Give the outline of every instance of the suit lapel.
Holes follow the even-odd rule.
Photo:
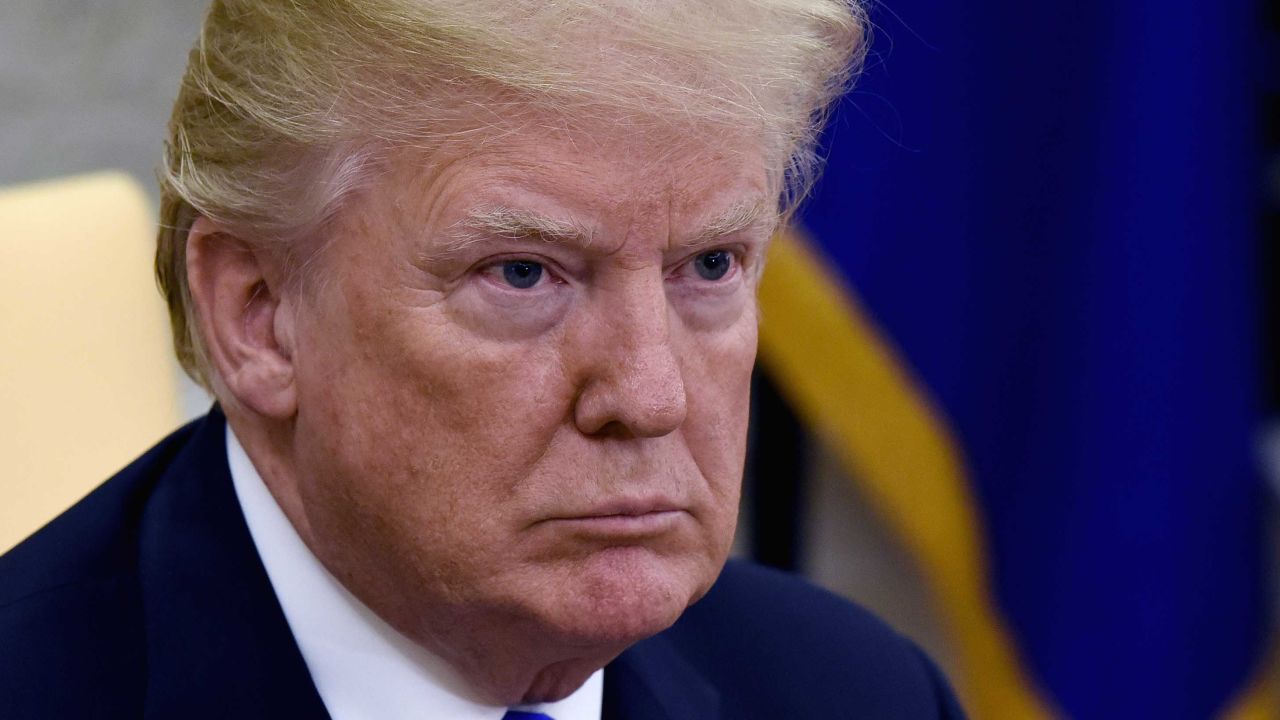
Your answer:
[[[605,669],[603,720],[715,720],[720,717],[720,702],[718,690],[680,654],[677,648],[665,634],[659,634],[628,649]]]
[[[215,406],[159,482],[143,517],[139,556],[148,652],[147,717],[328,718],[253,544],[234,493],[225,453],[225,419]]]

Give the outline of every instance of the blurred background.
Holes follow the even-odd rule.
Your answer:
[[[778,241],[761,294],[764,322],[739,553],[803,574],[870,607],[941,660],[975,718],[1129,718],[1280,717],[1280,675],[1276,670],[1276,488],[1280,486],[1277,255],[1280,202],[1280,2],[1164,0],[1052,3],[893,0],[870,7],[874,39],[862,79],[836,109],[823,144],[829,167],[794,229]],[[93,383],[37,390],[32,377],[51,368],[12,360],[81,332],[63,329],[37,340],[48,304],[17,293],[52,293],[54,265],[45,259],[18,273],[45,225],[58,229],[69,252],[85,253],[114,211],[141,225],[130,248],[85,261],[106,286],[119,277],[108,261],[145,265],[156,198],[153,176],[172,99],[205,3],[201,0],[6,0],[0,4],[0,218],[47,217],[49,222],[0,222],[0,260],[17,278],[0,289],[0,332],[9,361],[0,380],[0,435],[9,438],[6,454],[40,457],[35,434],[65,435],[68,422],[89,417],[86,396],[114,410],[114,445],[63,471],[73,480],[36,520],[7,520],[6,548],[209,401],[168,363],[159,296],[136,301],[125,315],[150,328],[135,340],[119,327],[64,351]],[[92,217],[74,218],[80,203],[39,203],[40,193],[91,192],[114,199]],[[118,372],[139,374],[163,395],[134,416],[118,411],[138,398]],[[48,496],[45,474],[13,477],[17,495]],[[153,359],[104,360],[122,347]],[[126,173],[65,182],[59,179],[106,170]],[[66,403],[38,418],[32,407]],[[144,265],[129,286],[150,283]],[[100,303],[87,293],[72,311]]]

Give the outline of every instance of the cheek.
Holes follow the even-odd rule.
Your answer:
[[[307,335],[316,340],[299,363],[299,422],[300,462],[312,462],[301,477],[314,512],[327,514],[328,528],[340,528],[339,534],[376,546],[381,556],[402,557],[431,553],[433,562],[457,560],[452,554],[475,551],[474,539],[481,534],[500,535],[510,526],[512,489],[544,453],[549,439],[565,419],[572,393],[566,389],[557,354],[549,343],[480,341],[447,319],[439,306],[378,310],[353,306],[347,313],[336,312]]]
[[[740,320],[722,332],[696,336],[695,350],[686,356],[685,377],[688,411],[684,432],[691,453],[706,478],[718,508],[728,515],[735,516],[745,458],[747,429],[750,407],[750,387],[756,352],[757,337],[755,308],[753,303]]]
[[[342,416],[360,415],[367,441],[384,441],[402,437],[413,444],[416,453],[463,453],[475,445],[517,443],[512,449],[519,451],[518,439],[564,413],[556,408],[558,396],[566,396],[553,338],[546,336],[524,340],[488,337],[457,321],[455,304],[433,297],[375,291],[369,295],[352,289],[330,307],[310,334],[316,347],[307,359],[317,360],[310,374],[312,397]]]

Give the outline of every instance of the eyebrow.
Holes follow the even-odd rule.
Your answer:
[[[495,238],[517,241],[529,240],[589,247],[596,238],[594,229],[575,222],[556,219],[531,211],[505,206],[496,206],[472,212],[449,228],[438,254],[449,255],[458,252],[475,243]],[[711,219],[690,241],[679,243],[680,246],[696,247],[712,243],[721,238],[750,229],[773,229],[766,203],[761,202],[741,202]]]
[[[576,223],[563,221],[533,212],[507,207],[496,207],[473,213],[459,223],[461,227],[487,235],[515,240],[532,238],[553,242],[571,242],[588,246],[595,235],[591,229]]]
[[[472,212],[447,228],[438,247],[430,255],[448,256],[463,250],[476,243],[495,238],[517,241],[535,240],[544,242],[590,246],[595,235],[591,229],[576,223],[563,221],[530,211],[503,206],[497,206]]]
[[[726,236],[752,229],[773,229],[777,222],[777,214],[769,212],[765,203],[761,201],[743,202],[733,205],[726,211],[714,217],[697,235],[691,245],[708,244]]]

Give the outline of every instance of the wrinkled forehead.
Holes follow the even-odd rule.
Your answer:
[[[493,228],[546,227],[549,235],[579,235],[589,240],[602,223],[627,223],[637,226],[664,223],[675,225],[673,232],[705,233],[718,229],[756,230],[766,234],[777,224],[779,188],[762,143],[749,132],[728,132],[719,128],[645,126],[615,122],[528,123],[473,137],[471,142],[450,142],[434,152],[408,152],[394,158],[387,182],[381,183],[374,205],[391,203],[397,216],[411,228],[460,229],[469,224]]]

